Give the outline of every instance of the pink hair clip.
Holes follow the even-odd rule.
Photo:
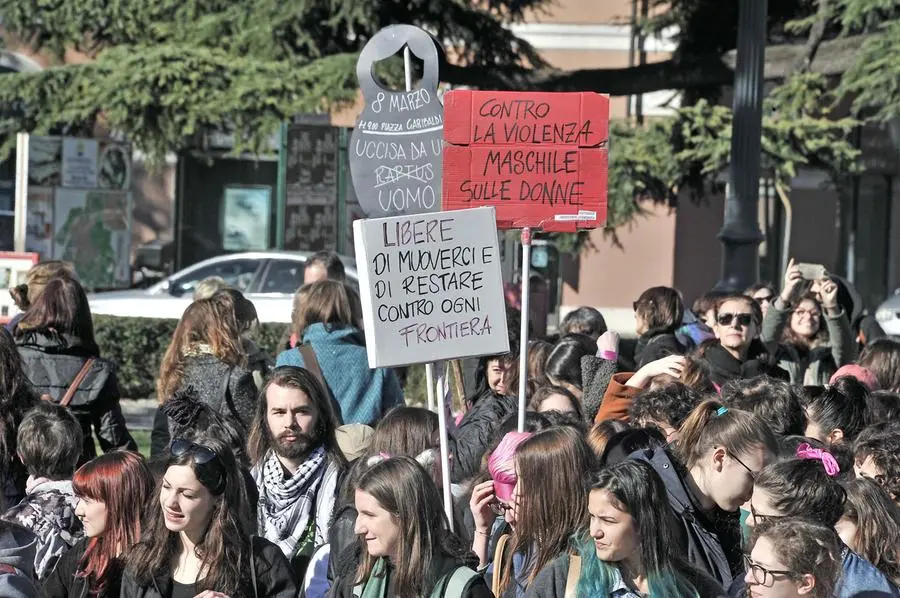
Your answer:
[[[807,459],[820,460],[827,474],[832,477],[837,476],[840,472],[840,468],[834,457],[828,452],[821,449],[811,447],[810,443],[801,443],[796,450],[796,457],[803,459]]]

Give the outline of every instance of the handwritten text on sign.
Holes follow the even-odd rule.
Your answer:
[[[495,206],[499,228],[534,227],[549,231],[573,231],[579,228],[595,228],[605,222],[607,181],[608,97],[590,93],[531,93],[454,91],[445,96],[445,136],[443,206],[445,210],[461,209],[484,205]]]
[[[370,367],[399,365],[505,352],[509,350],[494,209],[478,209],[355,221],[354,228],[357,263],[360,267],[360,285]]]
[[[357,62],[357,73],[364,102],[362,111],[352,134],[349,149],[349,163],[354,187],[362,210],[370,217],[383,217],[435,212],[441,210],[443,107],[437,92],[438,84],[439,49],[431,35],[419,28],[407,25],[392,25],[381,30],[367,42]],[[373,74],[374,64],[393,55],[405,47],[423,61],[423,72],[418,88],[398,91],[384,87]]]

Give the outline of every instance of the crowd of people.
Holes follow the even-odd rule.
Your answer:
[[[368,367],[360,301],[335,254],[321,253],[310,258],[278,354],[269,355],[252,341],[257,315],[253,304],[221,278],[200,281],[162,360],[156,385],[158,404],[149,454],[141,456],[122,416],[116,365],[100,355],[85,291],[67,263],[36,264],[12,295],[23,311],[0,332],[0,480],[4,489],[0,533],[0,597],[347,598],[740,597],[769,598],[900,597],[900,341],[880,337],[839,277],[808,281],[792,262],[780,290],[761,284],[741,293],[708,293],[687,309],[678,290],[659,286],[643,292],[634,303],[637,340],[633,352],[610,331],[598,310],[584,306],[566,315],[555,337],[528,341],[525,430],[518,430],[519,342],[511,337],[511,353],[480,358],[461,410],[448,419],[452,506],[443,504],[439,417],[403,388],[397,370]]]

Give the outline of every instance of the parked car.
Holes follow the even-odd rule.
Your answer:
[[[897,289],[893,296],[889,298],[879,306],[876,312],[876,319],[886,334],[900,337],[900,289]]]
[[[228,254],[208,259],[181,270],[148,288],[96,293],[88,296],[92,314],[103,315],[180,319],[185,309],[192,301],[194,289],[198,282],[210,276],[218,276],[245,294],[255,305],[261,323],[290,323],[293,294],[303,283],[304,266],[311,252],[265,251]],[[346,269],[347,283],[358,290],[358,280],[354,259],[342,257]]]

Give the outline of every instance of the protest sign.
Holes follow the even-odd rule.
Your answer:
[[[459,90],[448,92],[445,96],[443,210],[453,210],[489,205],[496,208],[499,229],[534,228],[546,231],[567,232],[601,226],[606,218],[608,151],[608,96],[592,93],[532,93]]]
[[[362,209],[371,217],[434,212],[441,210],[441,182],[443,135],[443,107],[437,94],[439,47],[429,33],[410,25],[393,25],[380,30],[364,47],[357,64],[357,74],[364,100],[364,107],[350,139],[349,160],[353,183]],[[374,63],[392,56],[405,47],[424,62],[423,76],[418,88],[395,92],[379,83],[373,73]]]
[[[369,363],[370,367],[393,366],[507,352],[509,347],[494,208],[478,208],[451,212],[354,221],[354,236]]]

